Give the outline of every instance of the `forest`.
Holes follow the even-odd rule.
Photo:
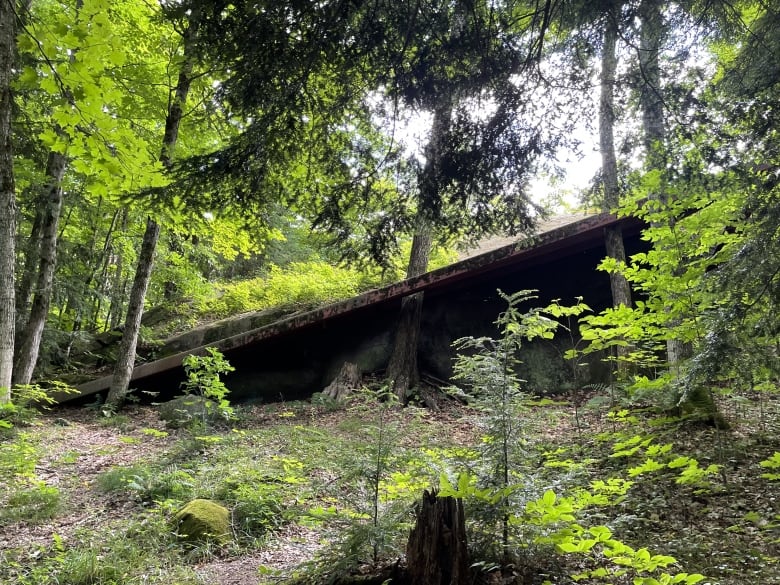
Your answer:
[[[0,583],[21,585],[465,584],[780,584],[780,316],[780,135],[780,7],[769,0],[210,0],[0,0]],[[347,363],[333,386],[312,388],[308,400],[231,401],[229,356],[203,346],[183,359],[178,399],[161,403],[131,385],[134,367],[155,360],[166,338],[218,320],[259,311],[279,319],[423,275],[493,237],[531,238],[546,220],[562,213],[609,213],[642,224],[643,251],[627,253],[620,221],[603,229],[605,256],[592,276],[610,281],[611,306],[594,311],[583,296],[548,301],[535,285],[496,293],[502,305],[489,334],[453,339],[452,379],[435,381],[419,366],[423,291],[399,299],[391,346],[382,369],[350,376]],[[540,393],[529,389],[527,351],[533,344],[557,342],[570,380]],[[59,405],[79,384],[110,375],[106,393]],[[586,380],[580,373],[597,362],[605,379]]]

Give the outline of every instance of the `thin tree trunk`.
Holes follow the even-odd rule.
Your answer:
[[[621,5],[617,4],[608,12],[605,26],[602,59],[599,130],[600,146],[602,162],[602,177],[604,189],[604,211],[613,211],[619,204],[619,186],[617,172],[617,163],[614,144],[614,94],[617,59],[616,49],[618,36],[618,25]],[[622,263],[626,262],[626,257],[621,227],[616,226],[605,229],[605,244],[607,255]],[[631,306],[631,291],[629,283],[621,273],[613,271],[610,276],[613,306]]]
[[[124,267],[124,256],[120,250],[116,253],[114,281],[112,285],[109,313],[107,319],[110,329],[114,329],[120,325],[122,309],[125,294],[123,273]],[[126,232],[128,216],[127,208],[122,208],[122,213],[120,230],[122,233]]]
[[[30,312],[19,347],[19,351],[16,356],[13,380],[17,384],[29,384],[31,380],[38,359],[43,331],[48,316],[56,261],[58,227],[62,205],[62,181],[67,165],[67,158],[62,153],[50,152],[47,163],[47,171],[48,183],[45,189],[45,205],[41,230],[40,258],[35,292]]]
[[[143,304],[151,277],[155,250],[159,238],[160,226],[152,217],[148,218],[134,281],[131,290],[126,319],[113,376],[106,402],[115,409],[121,406],[127,393],[135,362],[135,355],[143,310]],[[183,59],[175,90],[169,101],[160,159],[167,169],[172,163],[180,125],[190,87],[195,59],[194,54],[196,37],[199,24],[199,14],[194,10],[190,15],[188,27],[183,36]]]
[[[15,332],[15,289],[14,285],[15,253],[16,209],[11,125],[13,104],[11,86],[14,69],[16,26],[15,3],[10,1],[0,1],[0,403],[9,402],[13,368],[13,359]]]
[[[125,323],[125,327],[118,351],[117,362],[115,368],[106,403],[118,408],[123,402],[128,390],[135,362],[137,344],[143,312],[143,306],[152,271],[154,255],[161,227],[153,219],[148,218],[140,252],[135,276],[130,295]]]
[[[18,279],[19,283],[16,289],[16,340],[18,344],[26,327],[30,309],[30,304],[33,292],[33,287],[40,261],[40,252],[45,209],[45,193],[41,193],[37,204],[34,218],[24,255],[24,265],[22,273]]]
[[[114,213],[111,223],[104,238],[104,242],[102,247],[100,261],[96,258],[92,257],[90,262],[94,267],[90,272],[82,288],[85,292],[89,290],[96,276],[98,269],[98,265],[105,265],[112,247],[113,235],[119,215],[121,212],[118,208]],[[77,305],[72,328],[72,332],[76,333],[82,329],[84,315],[85,311],[85,302],[81,301]],[[98,228],[96,224],[89,247],[91,257],[94,253],[94,249],[96,244]],[[97,331],[96,320],[97,319],[93,318],[92,325],[88,330]]]
[[[443,142],[449,127],[452,110],[452,101],[448,98],[444,98],[435,111],[429,143],[426,149],[426,163],[420,182],[419,208],[406,277],[410,278],[426,273],[432,246],[432,235],[429,221],[424,214],[424,202],[433,198],[438,189]],[[391,356],[387,368],[387,378],[392,382],[394,391],[401,404],[406,404],[410,397],[410,391],[419,383],[419,373],[417,355],[424,292],[420,292],[403,298]]]

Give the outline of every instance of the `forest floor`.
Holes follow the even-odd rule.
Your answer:
[[[411,520],[410,507],[425,489],[438,485],[440,476],[463,468],[479,475],[484,421],[475,410],[450,400],[441,411],[388,408],[362,397],[340,408],[331,403],[285,403],[240,408],[230,427],[170,430],[151,406],[133,406],[109,418],[89,408],[60,408],[7,432],[0,444],[0,583],[27,585],[193,584],[250,585],[279,582],[297,575],[301,583],[352,569],[370,573],[374,557],[391,562],[402,557]],[[544,541],[558,530],[576,525],[566,514],[531,523],[528,511],[552,489],[560,503],[602,482],[632,481],[624,495],[616,495],[607,504],[573,509],[578,527],[608,526],[613,537],[638,550],[645,546],[652,555],[670,555],[678,559],[664,571],[703,574],[702,584],[780,584],[780,483],[761,476],[776,470],[758,464],[780,450],[780,402],[750,398],[724,401],[723,411],[731,425],[729,431],[629,410],[610,415],[605,408],[574,410],[570,402],[531,401],[522,418],[523,454],[513,475],[517,487],[511,496],[522,521],[512,525],[514,564],[501,570],[496,563],[481,564],[481,583],[573,583],[571,575],[581,574],[578,583],[665,583],[657,571],[622,565],[600,547],[569,554]],[[230,544],[184,545],[177,540],[171,517],[185,503],[196,496],[221,501],[232,510],[234,537]],[[466,508],[484,559],[500,534],[484,518],[484,502],[473,489]],[[654,575],[659,581],[634,581]]]

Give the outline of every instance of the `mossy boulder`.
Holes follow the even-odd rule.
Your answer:
[[[220,417],[218,406],[215,402],[204,397],[196,395],[183,395],[166,402],[159,404],[158,411],[160,419],[166,422],[169,427],[174,428],[179,428],[187,425],[194,421],[203,421],[210,424],[216,422]]]
[[[228,542],[231,538],[230,513],[228,509],[214,501],[203,499],[195,499],[186,504],[176,515],[177,533],[181,539],[191,542],[215,541],[221,544]]]

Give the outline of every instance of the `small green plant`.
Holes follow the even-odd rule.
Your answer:
[[[524,290],[510,295],[497,291],[507,303],[507,310],[500,314],[496,322],[500,335],[497,339],[486,337],[467,337],[456,340],[453,345],[459,354],[455,361],[453,379],[463,384],[469,401],[480,413],[480,424],[485,431],[481,445],[484,469],[477,482],[477,501],[487,501],[488,505],[482,508],[482,521],[488,524],[497,523],[500,528],[500,559],[509,561],[510,551],[510,513],[514,505],[513,496],[520,484],[517,474],[518,461],[525,457],[522,422],[528,396],[522,391],[519,371],[520,363],[517,354],[525,342],[536,338],[551,339],[559,324],[548,311],[534,307],[522,313],[520,306],[536,298],[533,291]],[[487,541],[496,541],[489,528],[485,536]],[[452,393],[464,393],[461,388],[451,388]],[[441,495],[449,495],[449,491],[443,486]]]
[[[188,379],[182,384],[186,394],[194,394],[215,402],[220,415],[228,421],[233,415],[233,410],[227,398],[229,391],[220,378],[220,374],[232,372],[236,369],[227,361],[218,349],[209,347],[205,356],[190,355],[185,358],[183,364]],[[208,420],[204,405],[203,419],[204,425]]]
[[[286,521],[283,488],[279,484],[266,482],[254,483],[238,484],[230,495],[233,502],[234,525],[236,529],[251,537],[258,537],[279,527]]]
[[[768,472],[762,474],[761,477],[772,481],[780,480],[780,452],[775,451],[771,457],[760,462],[759,465],[763,468],[769,470]]]
[[[49,485],[42,481],[35,480],[28,483],[16,486],[15,490],[0,509],[0,523],[16,522],[22,520],[29,523],[40,523],[51,519],[59,512],[61,505],[61,494],[57,488]]]
[[[18,385],[13,387],[11,394],[11,401],[0,405],[0,428],[10,428],[17,425],[30,425],[40,413],[40,409],[47,409],[56,402],[52,395],[61,394],[71,394],[79,392],[63,382],[52,381],[45,387],[38,383]]]
[[[150,468],[144,466],[137,465],[133,466],[123,466],[113,467],[97,476],[97,483],[101,490],[105,492],[109,492],[128,491],[130,482],[142,483],[153,474]]]

